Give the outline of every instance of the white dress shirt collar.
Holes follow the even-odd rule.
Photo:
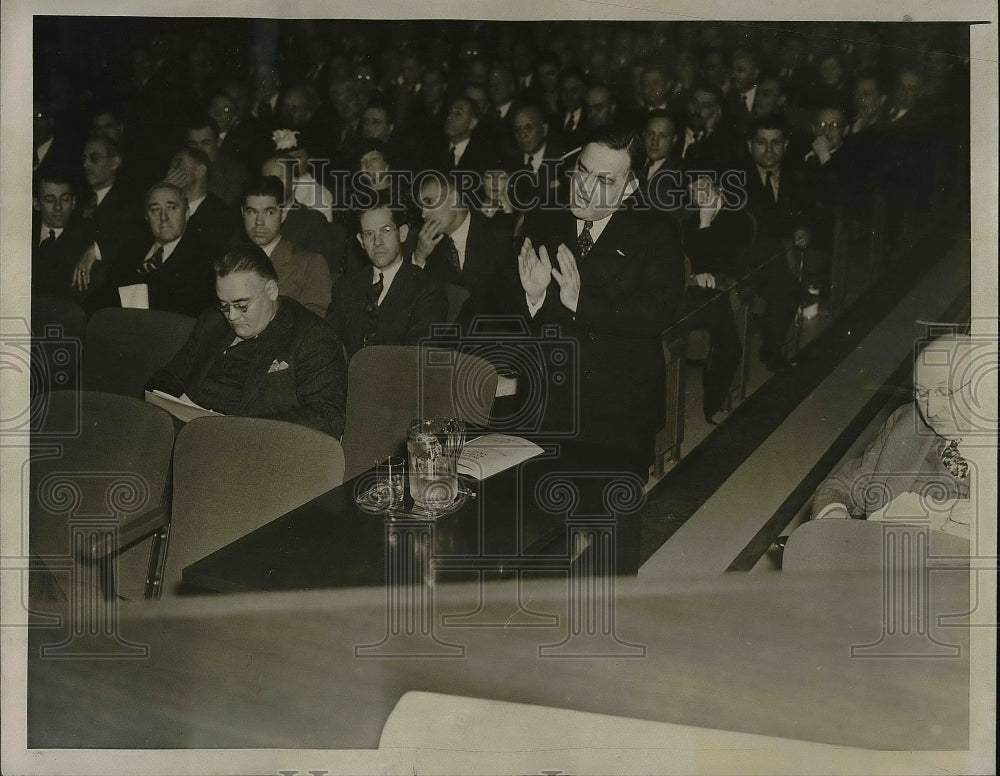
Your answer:
[[[388,292],[394,279],[402,266],[403,262],[402,252],[395,262],[382,270],[372,266],[372,284],[377,283],[380,272],[382,274],[383,284],[383,289],[377,301],[378,306],[382,303]]]

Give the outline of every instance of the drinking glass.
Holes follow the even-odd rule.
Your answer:
[[[435,419],[413,421],[408,429],[407,442],[409,461],[409,483],[410,493],[416,507],[431,511],[449,506],[454,502],[458,494],[457,463],[464,442],[465,424],[462,420],[453,418],[433,418]]]

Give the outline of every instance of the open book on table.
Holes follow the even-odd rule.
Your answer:
[[[542,453],[543,448],[525,439],[515,436],[499,434],[487,434],[465,443],[458,461],[458,473],[480,480],[485,479]]]
[[[211,416],[219,416],[223,414],[200,406],[192,401],[186,394],[176,397],[158,390],[145,390],[145,401],[160,407],[168,412],[183,422],[188,422],[198,417]]]

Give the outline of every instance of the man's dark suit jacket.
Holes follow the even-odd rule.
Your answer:
[[[239,205],[243,183],[247,177],[247,171],[245,167],[240,161],[224,152],[219,151],[211,167],[209,177],[209,191],[218,197],[229,206],[234,207]]]
[[[746,142],[728,125],[720,121],[719,125],[710,133],[690,145],[683,157],[681,164],[685,171],[694,171],[703,170],[721,173],[725,171],[740,168],[746,153]],[[685,133],[682,129],[678,134],[678,145],[683,153]]]
[[[799,222],[812,225],[816,211],[815,190],[809,183],[801,167],[797,168],[790,163],[782,163],[780,170],[777,199],[766,189],[757,168],[751,160],[745,171],[747,200],[746,209],[756,220],[755,258],[759,261],[767,259],[780,249],[782,238],[791,237],[794,226]]]
[[[195,213],[189,217],[187,230],[192,231],[214,252],[213,259],[232,248],[240,242],[243,236],[238,211],[215,194],[209,193],[201,203]]]
[[[624,461],[639,462],[635,469],[647,466],[652,457],[654,435],[663,423],[665,366],[660,334],[673,323],[682,302],[685,282],[681,237],[675,221],[648,210],[635,209],[630,204],[614,214],[586,257],[579,258],[575,216],[568,210],[531,212],[525,220],[525,231],[536,250],[544,244],[554,264],[558,245],[565,244],[576,256],[582,283],[575,315],[560,302],[558,283],[552,278],[543,305],[529,324],[536,333],[547,324],[557,324],[576,352],[571,361],[574,373],[560,385],[549,381],[541,398],[547,402],[545,422],[565,431],[574,403],[579,402],[578,439],[622,451]],[[529,316],[523,290],[516,298],[521,314]]]
[[[141,196],[137,197],[131,195],[129,190],[117,181],[111,187],[99,205],[91,207],[85,199],[80,210],[81,219],[88,224],[92,230],[94,239],[99,247],[106,270],[114,264],[124,243],[145,232],[142,217],[142,207]]]
[[[100,307],[120,307],[119,287],[140,283],[148,284],[150,309],[172,311],[196,317],[216,300],[214,288],[213,257],[211,248],[207,246],[191,230],[186,230],[168,259],[159,269],[148,273],[142,271],[143,262],[154,242],[150,236],[134,241],[123,247],[119,260],[109,270],[105,287],[91,296],[85,306],[91,312]]]
[[[290,298],[279,296],[279,308],[273,320],[258,336],[259,348],[235,415],[266,418],[301,424],[338,438],[342,436],[346,415],[347,370],[340,343],[330,326]],[[146,387],[177,396],[186,393],[194,402],[212,409],[212,397],[204,392],[202,384],[214,363],[234,341],[234,333],[223,315],[215,309],[205,311],[199,318],[188,340],[174,358],[151,378]]]
[[[576,161],[575,155],[564,160],[563,155],[567,152],[561,138],[550,136],[546,140],[542,161],[537,171],[533,171],[526,166],[523,152],[516,151],[504,161],[504,168],[510,173],[509,186],[509,195],[515,210],[525,211],[540,207],[565,206],[568,202],[569,175]]]
[[[294,201],[287,211],[286,218],[282,225],[282,234],[301,248],[322,255],[326,261],[332,275],[344,272],[348,239],[343,227],[337,220],[329,223],[319,211]]]
[[[503,165],[500,150],[494,144],[480,136],[473,134],[456,166],[453,155],[450,151],[450,142],[438,138],[433,141],[432,151],[428,161],[428,167],[445,172],[456,170],[467,170],[481,175],[488,170],[502,169]]]
[[[452,283],[464,287],[471,294],[460,312],[459,321],[468,324],[476,315],[491,314],[497,311],[497,293],[500,288],[499,283],[508,283],[516,271],[510,221],[490,219],[475,211],[469,210],[470,223],[464,262],[461,272],[457,271],[451,263],[447,241],[443,238],[427,258],[424,272],[441,283]],[[411,256],[419,230],[416,226],[410,230],[410,236],[404,250],[404,256]]]
[[[693,274],[710,273],[739,278],[749,271],[750,250],[753,242],[754,224],[747,212],[721,209],[709,227],[700,228],[698,211],[692,211],[684,217],[683,224],[684,253],[690,261]]]
[[[103,284],[104,272],[103,262],[95,263],[92,273],[90,287],[87,291],[80,291],[72,285],[77,262],[82,254],[93,242],[93,234],[87,226],[79,223],[64,229],[58,238],[39,243],[41,220],[35,217],[32,226],[32,267],[31,288],[32,294],[49,296],[74,302],[79,304]]]
[[[360,271],[342,276],[334,285],[333,296],[326,318],[343,343],[349,358],[366,345],[416,345],[423,338],[429,336],[431,324],[446,322],[448,303],[442,284],[409,261],[404,261],[377,310],[375,332],[365,341],[368,332],[367,292],[373,281],[372,270]]]

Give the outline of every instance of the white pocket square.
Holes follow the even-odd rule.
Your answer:
[[[621,250],[617,249],[616,248],[616,253],[620,256],[624,258],[625,256],[625,255]]]
[[[275,372],[281,371],[289,368],[289,364],[287,362],[283,361],[274,360],[270,366],[268,370],[268,374]]]

